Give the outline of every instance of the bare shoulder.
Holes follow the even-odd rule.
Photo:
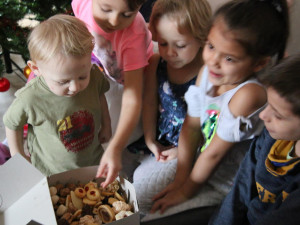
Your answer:
[[[202,66],[197,76],[196,82],[196,86],[200,86],[202,74],[204,69],[204,66]]]
[[[229,104],[230,111],[231,111],[234,116],[247,116],[254,112],[261,107],[264,106],[267,101],[267,96],[265,88],[262,86],[254,83],[250,83],[245,85],[236,92],[232,98]]]

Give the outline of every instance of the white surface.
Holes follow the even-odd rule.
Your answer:
[[[98,166],[86,167],[54,175],[48,178],[48,179],[23,158],[21,155],[17,154],[6,163],[0,167],[0,175],[1,179],[0,188],[0,224],[11,225],[24,225],[28,223],[32,220],[45,225],[51,225],[56,224],[55,216],[50,196],[48,184],[75,182],[79,181],[84,182],[88,182],[94,179]],[[121,220],[109,223],[113,225],[140,225],[140,220],[134,187],[131,183],[124,179],[119,178],[119,181],[123,190],[125,190],[126,194],[129,199],[129,203],[133,205],[134,209],[134,214]]]
[[[6,163],[0,167],[0,178],[1,176],[0,195],[2,201],[0,207],[0,224],[11,225],[19,225],[26,224],[32,220],[47,225],[56,224],[56,221],[50,196],[47,180],[44,176],[21,156],[22,155],[17,154]]]

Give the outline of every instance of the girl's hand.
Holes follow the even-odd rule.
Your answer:
[[[154,155],[157,161],[164,162],[168,161],[169,160],[173,159],[174,155],[176,155],[175,157],[176,159],[177,153],[178,152],[174,153],[174,150],[171,150],[175,147],[173,145],[171,146],[165,146],[156,141],[154,141],[154,142],[148,145],[147,145],[150,150]]]
[[[102,126],[98,135],[98,138],[101,144],[107,143],[110,139],[112,137],[112,133],[111,126]]]
[[[152,200],[155,201],[156,201],[163,198],[169,193],[180,188],[181,185],[182,184],[174,181],[171,183],[159,193],[154,196]]]
[[[181,188],[172,191],[167,194],[162,198],[156,201],[153,205],[150,212],[153,213],[159,210],[161,214],[165,212],[166,209],[174,205],[178,205],[178,204],[183,202],[187,200],[188,198],[185,196],[184,195]]]
[[[154,141],[153,142],[149,144],[147,142],[147,146],[154,155],[157,161],[159,161],[161,156],[161,153],[164,148],[164,146],[159,143],[160,142]]]
[[[101,177],[106,177],[105,181],[101,183],[101,186],[104,188],[109,184],[113,182],[117,177],[119,172],[121,169],[121,164],[122,166],[121,159],[121,152],[115,152],[108,148],[109,149],[106,149],[101,159],[100,164],[97,171],[96,178]]]
[[[161,156],[159,161],[162,162],[166,162],[174,159],[177,158],[178,150],[178,148],[173,146],[170,146],[171,148],[167,150],[165,150],[161,152]]]

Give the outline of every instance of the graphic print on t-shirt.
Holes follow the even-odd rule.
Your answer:
[[[85,110],[83,111],[75,112],[71,115],[62,120],[57,121],[58,130],[60,135],[60,139],[68,151],[77,152],[81,151],[87,147],[93,142],[94,136],[94,122],[93,115]]]
[[[100,35],[93,33],[96,35],[95,38],[96,43],[95,47],[93,51],[94,55],[98,58],[103,66],[105,71],[107,75],[109,75],[112,80],[112,77],[115,81],[123,83],[121,80],[122,76],[121,75],[122,71],[118,66],[117,57],[116,52],[112,49],[112,45],[111,42]],[[97,46],[102,46],[100,47]]]
[[[207,117],[207,118],[202,125],[202,131],[205,137],[205,144],[202,146],[201,151],[202,153],[205,149],[210,143],[216,131],[217,123],[220,111],[219,107],[217,105],[213,104],[211,104],[206,111]]]

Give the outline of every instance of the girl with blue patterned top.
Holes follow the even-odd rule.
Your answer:
[[[196,1],[162,0],[155,3],[150,22],[150,29],[153,36],[153,40],[158,42],[159,54],[155,54],[150,59],[150,63],[145,73],[145,85],[143,109],[143,127],[145,140],[147,148],[152,152],[158,161],[167,161],[175,158],[176,156],[179,134],[184,120],[187,108],[184,98],[184,95],[190,85],[195,84],[197,75],[202,65],[202,50],[204,45],[208,23],[211,17],[211,10],[209,4],[205,1]],[[199,13],[190,9],[193,7],[199,9]],[[193,18],[193,21],[189,21],[189,17]],[[132,150],[133,145],[128,148]]]
[[[203,63],[202,56],[202,52],[205,42],[206,32],[211,16],[211,9],[209,3],[205,0],[159,0],[154,4],[150,20],[150,29],[152,33],[154,41],[158,42],[159,54],[155,54],[150,58],[149,65],[145,72],[145,86],[143,104],[143,124],[144,136],[137,142],[127,147],[132,152],[144,153],[138,159],[139,165],[133,175],[133,182],[136,188],[140,211],[142,213],[146,213],[150,210],[152,203],[152,197],[168,184],[160,179],[162,172],[175,171],[176,167],[177,150],[179,135],[186,113],[187,107],[184,97],[185,93],[191,85],[195,84],[197,75]],[[157,187],[161,187],[161,189],[155,190],[148,190],[145,180],[149,181],[156,177],[152,184]],[[174,176],[174,173],[169,173],[171,180]],[[150,170],[152,173],[145,173]],[[145,152],[153,154],[144,154]],[[129,164],[128,160],[125,164]]]

